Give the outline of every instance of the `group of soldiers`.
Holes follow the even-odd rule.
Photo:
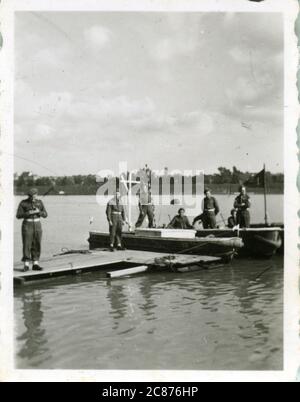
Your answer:
[[[204,193],[205,195],[203,202],[203,212],[194,218],[194,219],[191,225],[185,213],[184,208],[180,208],[177,215],[173,218],[167,227],[175,229],[193,229],[196,223],[202,223],[203,229],[214,229],[218,228],[217,223],[217,216],[220,211],[219,205],[215,197],[213,197],[209,189],[205,189]],[[231,214],[227,221],[227,227],[232,229],[238,226],[241,228],[246,228],[250,227],[250,214],[249,210],[251,205],[249,195],[247,194],[245,186],[240,186],[240,194],[235,198],[234,205],[234,209],[231,210]]]
[[[18,207],[17,214],[17,219],[23,219],[22,228],[23,255],[24,271],[28,271],[32,261],[32,269],[38,271],[43,270],[39,263],[41,251],[42,231],[41,218],[47,218],[48,214],[42,201],[37,198],[38,190],[34,188],[29,190],[27,199],[21,201]],[[213,197],[209,189],[205,189],[205,196],[203,202],[203,210],[201,214],[195,217],[191,226],[188,218],[185,214],[184,208],[180,208],[177,215],[172,219],[166,228],[181,229],[192,229],[197,222],[201,222],[204,229],[213,229],[217,228],[217,220],[216,218],[220,211],[218,203],[215,197]],[[130,224],[126,218],[124,206],[121,200],[121,195],[118,190],[114,197],[107,203],[106,214],[109,226],[110,240],[110,250],[114,252],[115,244],[118,250],[124,249],[122,242],[122,230],[125,223]],[[238,225],[241,228],[246,228],[250,226],[250,198],[246,191],[245,186],[241,186],[239,195],[235,198],[234,207],[228,220],[227,225],[230,229]],[[142,184],[139,193],[139,216],[134,228],[139,228],[143,223],[146,215],[148,219],[148,227],[151,228],[155,227],[154,207],[152,200],[150,190],[148,184]]]
[[[212,195],[210,189],[206,188],[204,192],[205,196],[203,202],[203,210],[201,214],[195,217],[191,225],[188,218],[185,214],[185,208],[179,208],[178,213],[167,226],[167,228],[176,229],[193,229],[196,223],[201,223],[204,229],[217,229],[217,216],[220,210],[217,200]],[[110,234],[110,250],[114,251],[115,242],[118,250],[123,250],[122,239],[122,228],[125,223],[129,224],[126,219],[124,206],[121,201],[121,193],[117,191],[115,197],[108,202],[106,211]],[[250,227],[250,214],[249,210],[251,205],[249,195],[247,194],[245,186],[241,186],[239,195],[235,199],[233,208],[227,222],[227,227],[232,229],[237,226],[241,228],[246,228]],[[151,197],[151,193],[146,184],[143,184],[139,193],[139,216],[134,228],[139,228],[143,223],[146,216],[148,217],[148,227],[151,228],[155,227],[154,206]]]

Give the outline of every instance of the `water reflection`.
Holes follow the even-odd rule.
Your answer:
[[[143,312],[143,313],[145,320],[151,321],[156,319],[156,313],[155,311],[157,307],[157,301],[155,301],[154,286],[157,282],[155,278],[155,273],[152,277],[148,278],[145,276],[140,278],[139,285],[139,290],[143,300],[143,302],[141,302],[140,307]]]
[[[42,292],[38,291],[31,291],[33,292],[23,294],[21,298],[23,304],[22,311],[23,323],[25,327],[25,331],[17,338],[18,341],[23,342],[22,346],[18,353],[18,356],[23,359],[31,359],[34,357],[35,362],[31,363],[34,365],[38,365],[40,361],[39,356],[42,361],[43,357],[48,350],[47,345],[48,341],[46,331],[42,326],[44,315],[42,305]]]
[[[236,369],[271,369],[282,368],[282,260],[275,259],[267,262],[238,261],[219,269],[182,274],[164,273],[137,276],[109,281],[94,273],[77,279],[65,278],[40,286],[38,290],[23,289],[16,292],[17,358],[19,367],[79,368],[100,369],[112,368],[217,369],[227,368]]]
[[[108,289],[107,294],[107,298],[110,304],[111,315],[114,319],[112,329],[114,330],[118,329],[120,325],[121,319],[125,317],[127,310],[127,297],[125,293],[124,285],[117,285],[110,281],[107,281],[107,285]]]

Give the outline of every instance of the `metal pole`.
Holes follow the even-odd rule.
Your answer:
[[[265,219],[265,225],[268,226],[268,221],[267,204],[267,196],[266,179],[266,167],[264,163],[264,203]]]
[[[131,228],[131,220],[132,216],[131,205],[131,198],[132,194],[131,183],[132,178],[131,174],[131,170],[129,173],[128,188],[128,216],[129,228]]]

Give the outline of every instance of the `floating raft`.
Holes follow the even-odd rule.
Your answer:
[[[105,273],[127,269],[135,268],[143,266],[147,268],[140,272],[150,271],[161,270],[177,272],[181,272],[179,268],[192,266],[200,268],[206,268],[213,264],[220,263],[220,258],[208,256],[174,255],[163,253],[150,252],[131,250],[117,251],[113,253],[105,249],[100,249],[91,251],[87,250],[83,253],[80,252],[71,254],[57,255],[51,258],[40,261],[44,271],[31,271],[23,272],[23,263],[16,264],[14,268],[14,285],[22,285],[39,281],[70,275],[76,275],[91,272],[100,271]]]

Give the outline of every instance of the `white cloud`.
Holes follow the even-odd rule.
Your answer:
[[[173,14],[167,14],[166,19],[167,33],[161,36],[159,40],[155,42],[150,51],[152,58],[160,62],[166,62],[178,56],[183,55],[183,56],[191,54],[198,48],[202,46],[204,42],[203,34],[206,33],[202,24],[203,16],[198,15],[196,21],[192,15],[186,14],[183,18],[175,13]]]
[[[16,113],[16,118],[26,121],[34,119],[49,119],[58,118],[65,115],[70,109],[72,101],[72,94],[66,91],[62,92],[51,92],[48,94],[43,94],[37,93],[25,82],[19,79],[16,83],[15,95]]]
[[[237,46],[232,48],[229,51],[230,56],[232,57],[235,62],[243,64],[246,64],[250,62],[250,58],[251,54],[249,48],[244,49],[240,47]]]
[[[143,116],[139,116],[133,119],[132,119],[131,123],[132,127],[141,132],[149,132],[153,133],[155,132],[167,134],[173,129],[176,123],[176,119],[174,117],[165,115],[164,115],[157,112],[149,114]]]
[[[194,128],[198,133],[201,132],[201,134],[209,134],[214,128],[214,124],[213,117],[209,113],[197,111],[193,111],[191,112],[185,113],[180,116],[179,116],[177,120],[179,125],[184,127],[185,128]]]
[[[122,157],[144,164],[147,159],[149,164],[169,158],[170,166],[173,159],[188,164],[206,163],[211,170],[216,163],[243,163],[246,152],[253,155],[256,161],[257,146],[262,150],[269,141],[258,142],[253,136],[263,137],[263,133],[270,132],[281,141],[282,73],[281,39],[276,32],[279,19],[274,17],[273,25],[262,24],[261,17],[237,14],[207,13],[150,13],[138,18],[129,13],[119,18],[101,13],[97,16],[77,13],[51,19],[68,34],[66,38],[42,22],[38,28],[27,15],[25,22],[17,28],[17,77],[24,79],[16,81],[15,112],[15,138],[21,153],[28,152],[28,158],[34,153],[41,163],[45,160],[50,164],[59,164],[62,172],[68,159],[70,170],[87,171]],[[237,150],[232,156],[232,148],[243,148],[243,153]],[[247,124],[253,128],[247,131],[240,122]],[[73,152],[76,158],[68,156]],[[277,153],[274,158],[281,159]]]
[[[229,102],[229,106],[234,109],[238,109],[242,110],[243,107],[249,107],[260,108],[261,106],[265,107],[266,105],[270,108],[278,103],[276,97],[278,91],[277,82],[274,81],[274,77],[267,72],[261,72],[260,76],[246,77],[241,76],[236,79],[235,85],[225,90],[226,95]]]
[[[84,36],[88,44],[92,47],[98,50],[99,50],[107,46],[107,45],[110,41],[112,34],[110,30],[100,25],[94,25],[84,31]]]
[[[209,134],[214,128],[214,124],[213,117],[208,113],[197,111],[187,112],[181,113],[176,116],[158,112],[156,109],[154,112],[134,119],[132,121],[132,126],[136,129],[143,133],[144,132],[156,133],[166,135],[176,135],[177,141],[179,136],[183,142],[186,136],[190,137]]]
[[[50,138],[53,132],[53,130],[49,125],[40,123],[36,126],[35,131],[36,137],[40,140],[46,140]]]
[[[83,93],[79,96],[78,91],[74,94],[69,91],[52,91],[48,93],[35,93],[31,87],[23,79],[16,82],[16,94],[15,98],[16,106],[16,118],[25,121],[31,120],[35,118],[44,123],[47,120],[64,120],[69,118],[78,120],[90,118],[99,122],[109,120],[113,125],[116,119],[132,119],[153,114],[155,110],[155,105],[151,98],[147,97],[134,99],[125,95],[113,95],[104,97],[99,90],[97,96]],[[110,82],[104,82],[103,87],[111,86]]]
[[[98,82],[94,85],[93,90],[95,90],[95,88],[98,90],[107,92],[116,90],[117,89],[123,89],[127,84],[128,83],[126,79],[121,79],[119,80],[114,81],[110,80],[106,80]]]
[[[154,55],[158,60],[162,61],[169,60],[175,53],[175,47],[173,47],[172,42],[170,39],[163,39],[158,43],[154,49]]]
[[[152,57],[159,61],[168,61],[174,57],[191,53],[195,50],[197,43],[195,37],[189,37],[188,35],[183,39],[177,35],[172,36],[174,37],[165,38],[160,40],[154,47],[152,51]]]
[[[40,50],[35,54],[34,58],[34,62],[38,64],[42,64],[47,66],[48,67],[53,67],[55,68],[65,63],[69,52],[68,53],[67,47],[59,46],[58,46],[54,48],[44,48]]]
[[[186,137],[196,139],[199,135],[204,136],[210,133],[214,128],[213,117],[204,111],[195,110],[190,112],[183,112],[176,114],[158,109],[151,97],[138,98],[134,99],[125,95],[93,98],[89,96],[76,97],[71,92],[51,92],[43,96],[35,97],[31,96],[30,107],[22,118],[23,136],[33,142],[44,140],[52,147],[57,147],[57,140],[68,143],[68,148],[82,146],[82,136],[85,136],[85,145],[98,144],[99,138],[107,146],[120,146],[120,131],[127,137],[129,149],[137,141],[143,141],[150,134],[159,137],[163,135],[172,136],[172,143],[175,135],[177,142],[185,142]],[[28,100],[26,93],[31,88],[20,83],[19,90],[22,94],[22,99]],[[15,134],[17,138],[21,131]]]
[[[90,118],[99,122],[102,121],[114,124],[120,120],[129,120],[137,117],[146,115],[154,111],[155,107],[151,99],[147,97],[135,100],[123,95],[120,96],[94,99],[92,101],[89,99],[73,99],[63,116],[68,117],[77,118],[81,115],[83,119]]]
[[[226,93],[231,104],[247,104],[253,102],[260,97],[261,89],[254,81],[244,77],[238,77],[234,87],[226,89]]]

